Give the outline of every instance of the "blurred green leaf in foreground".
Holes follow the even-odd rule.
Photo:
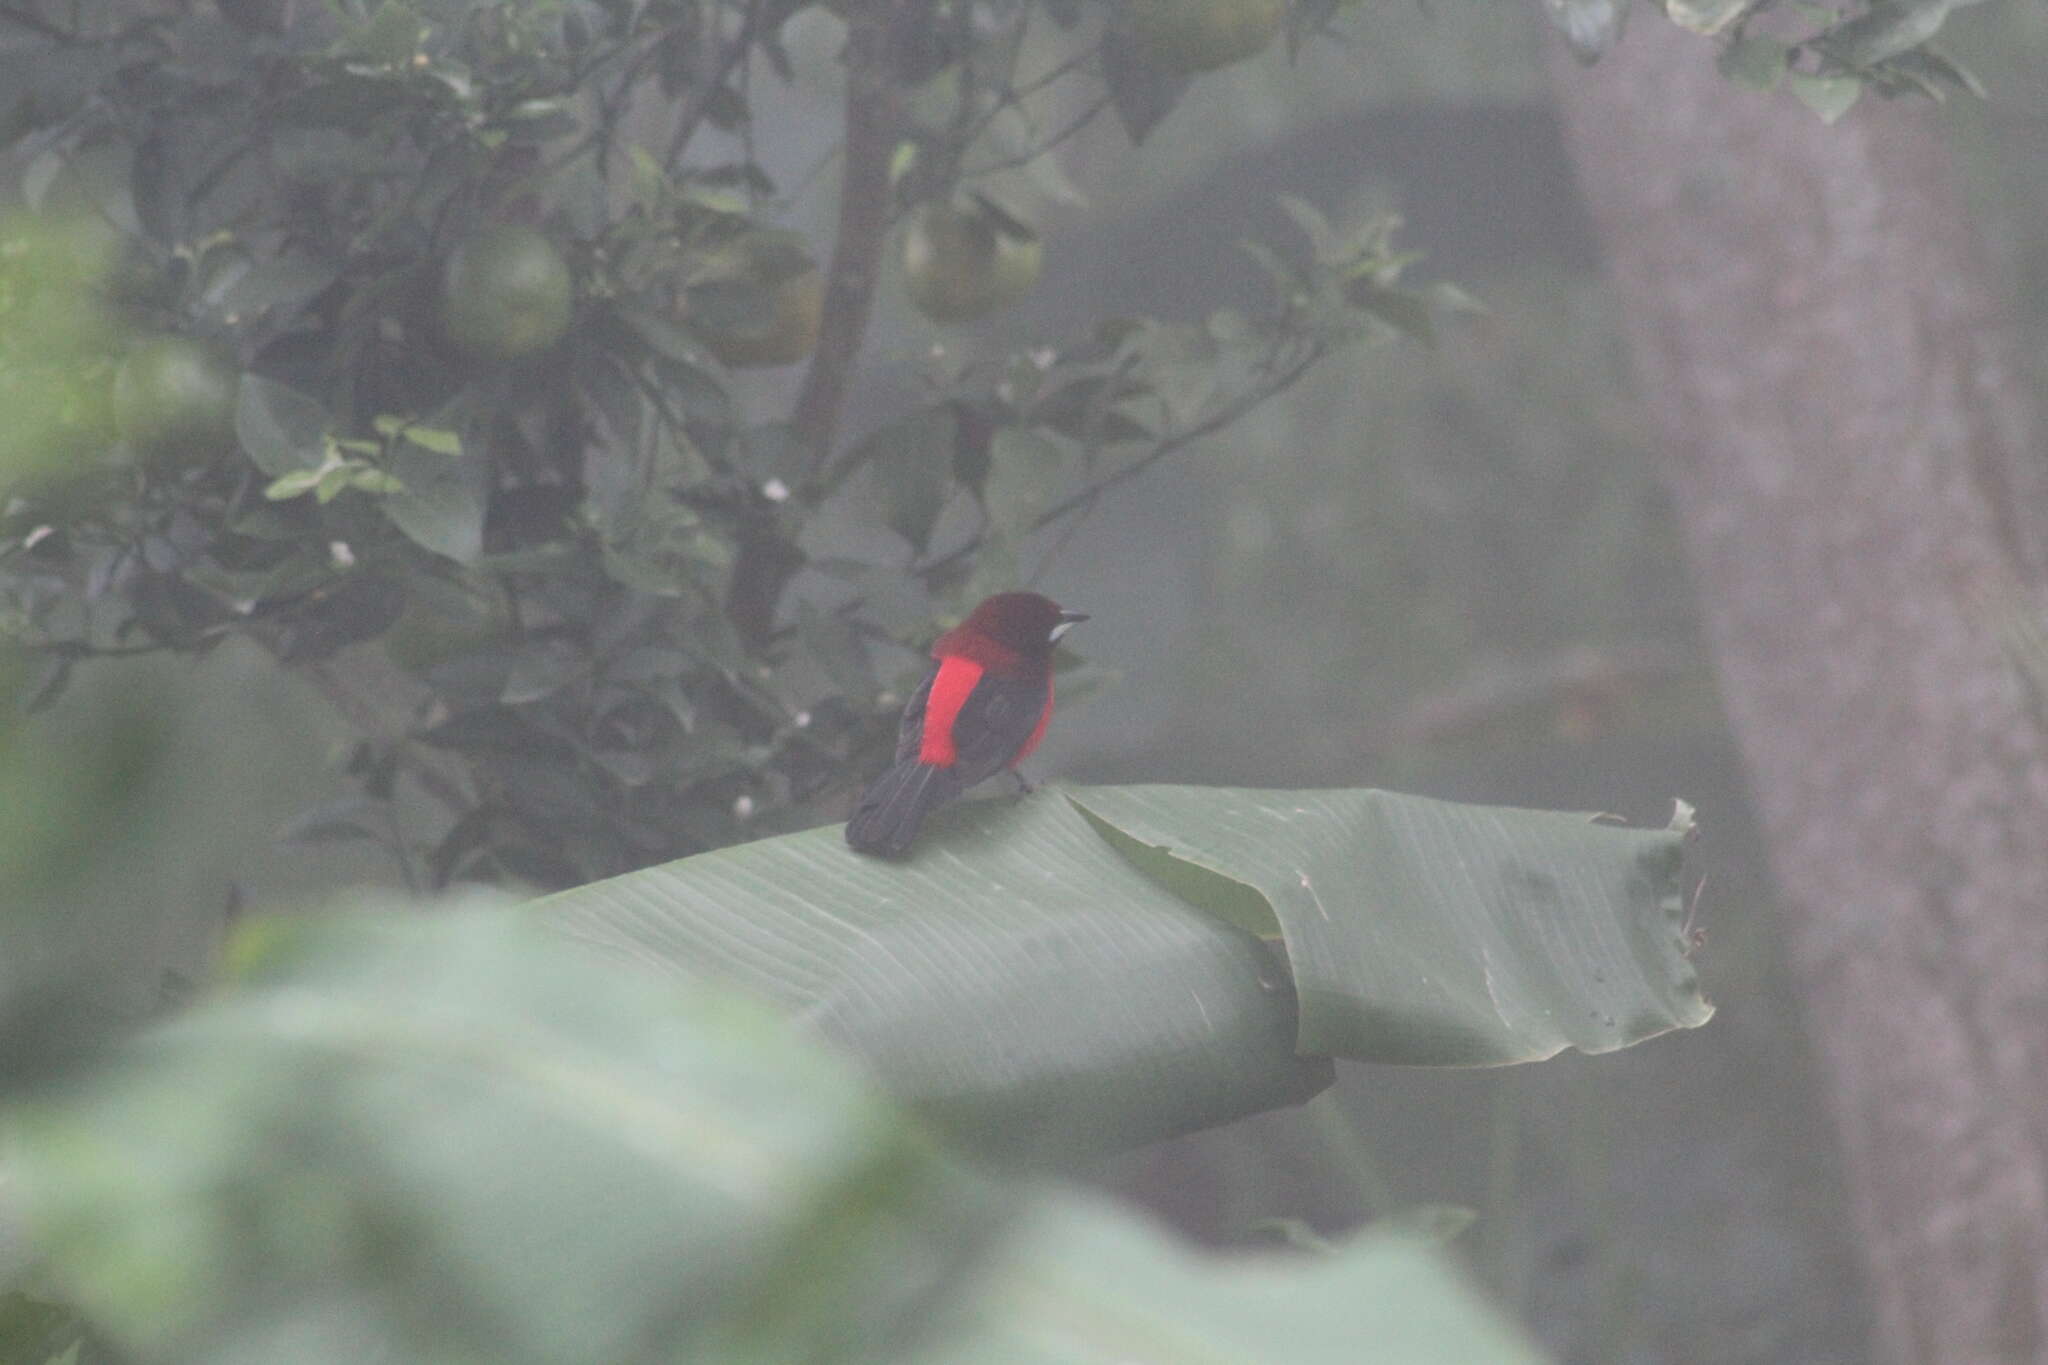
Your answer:
[[[356,906],[367,913],[253,922],[233,944],[230,989],[133,1041],[112,1063],[12,1107],[10,1169],[49,1281],[138,1360],[226,1365],[474,1361],[1074,1361],[1519,1362],[1539,1359],[1419,1243],[1376,1235],[1331,1255],[1212,1260],[1174,1249],[1157,1231],[1095,1202],[967,1169],[865,1087],[852,1070],[723,986],[675,981],[572,951],[517,910],[478,904],[419,918],[405,906]]]
[[[0,414],[0,495],[23,478],[58,468],[66,458],[82,456],[104,445],[112,430],[111,387],[113,372],[111,325],[99,305],[96,287],[106,268],[111,247],[109,234],[81,225],[19,213],[0,213]]]

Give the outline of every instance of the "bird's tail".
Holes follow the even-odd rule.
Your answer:
[[[859,852],[894,858],[907,852],[928,812],[961,794],[962,786],[949,770],[912,760],[897,763],[867,786],[845,828],[846,843]]]

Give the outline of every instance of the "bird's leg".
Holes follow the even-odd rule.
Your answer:
[[[1019,789],[1018,794],[1023,796],[1032,794],[1035,790],[1035,786],[1015,768],[1005,769],[1010,776],[1017,784]]]

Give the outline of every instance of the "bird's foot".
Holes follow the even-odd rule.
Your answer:
[[[1019,796],[1026,796],[1031,794],[1036,790],[1035,786],[1018,771],[1013,768],[1007,770],[1012,779],[1017,783]]]

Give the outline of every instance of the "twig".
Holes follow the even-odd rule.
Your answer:
[[[687,426],[683,419],[671,406],[668,396],[661,386],[642,374],[636,366],[624,367],[630,379],[656,410],[657,417],[666,425],[673,436],[684,442],[689,442]],[[720,475],[730,477],[734,472],[733,466],[723,452],[711,447],[697,446],[691,441],[690,446]]]
[[[343,678],[332,661],[318,661],[303,668],[306,675],[357,733],[364,738],[392,743],[397,747],[400,760],[425,792],[458,816],[468,810],[472,804],[459,779],[414,746],[402,727],[392,724],[389,714]],[[393,695],[383,680],[374,680],[379,695]],[[367,666],[367,658],[357,655],[358,667]]]
[[[1099,385],[1089,399],[1081,438],[1086,464],[1092,470],[1101,451],[1102,436],[1110,408],[1121,383],[1131,369],[1131,361],[1127,359],[1116,372]],[[1099,488],[1067,523],[1052,545],[1048,547],[1027,582],[1026,587],[1036,587],[1099,505]]]
[[[1040,76],[1022,86],[1010,86],[1001,91],[985,113],[968,130],[968,142],[980,137],[1005,110],[1013,108],[1028,119],[1030,115],[1024,107],[1024,101],[1069,75],[1077,72],[1096,54],[1097,48],[1087,48],[1067,58]]]
[[[542,163],[541,174],[546,176],[573,162],[593,148],[601,146],[598,167],[601,178],[607,173],[612,141],[630,100],[632,89],[646,64],[658,53],[666,35],[657,32],[632,56],[609,93],[599,90],[596,94],[597,118],[592,128]],[[603,54],[581,70],[577,84],[595,76],[604,66],[625,56],[634,44],[629,41]]]
[[[979,179],[1026,165],[1051,151],[1077,134],[1090,123],[1110,104],[1111,96],[1106,93],[1092,102],[1056,133],[1034,145],[980,167],[962,170],[961,179]]]
[[[740,63],[747,57],[756,35],[761,11],[761,0],[748,0],[739,30],[732,44],[722,50],[715,68],[708,79],[696,88],[681,107],[675,132],[672,136],[664,160],[664,165],[671,168],[677,166],[712,103]]]
[[[1092,497],[1064,526],[1053,544],[1047,548],[1033,571],[1024,582],[1026,588],[1036,588],[1057,559],[1083,527],[1094,509],[1099,504]]]
[[[1103,493],[1137,476],[1153,465],[1189,445],[1227,427],[1261,403],[1288,390],[1328,352],[1322,344],[1314,344],[1293,361],[1279,368],[1268,382],[1235,397],[1202,421],[1159,442],[1151,451],[1113,471],[1052,506],[1035,521],[1033,530],[1040,530],[1090,504]],[[957,547],[911,570],[916,576],[927,577],[973,553],[986,537],[979,531]]]

